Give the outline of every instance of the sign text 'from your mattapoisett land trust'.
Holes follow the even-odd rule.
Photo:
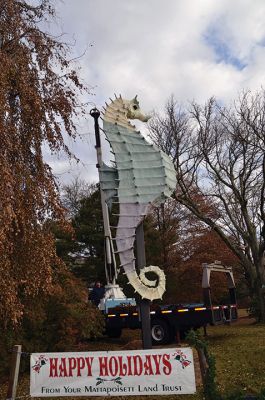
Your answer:
[[[32,397],[67,396],[95,396],[150,395],[191,394],[196,392],[193,355],[191,348],[172,348],[170,349],[105,352],[46,353],[35,353],[31,355],[30,393]]]

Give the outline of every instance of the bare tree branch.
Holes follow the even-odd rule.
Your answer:
[[[178,201],[190,210],[193,214],[216,232],[239,259],[249,280],[252,292],[258,299],[263,320],[265,321],[265,305],[263,288],[265,284],[264,262],[265,240],[265,212],[264,207],[265,181],[265,93],[263,90],[253,95],[249,92],[243,93],[231,108],[221,107],[212,97],[203,107],[193,102],[188,113],[183,111],[171,97],[166,108],[166,114],[163,118],[156,115],[154,122],[150,123],[150,135],[158,146],[172,156],[176,169],[177,185],[175,196]]]

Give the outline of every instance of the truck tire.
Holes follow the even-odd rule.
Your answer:
[[[151,333],[152,341],[153,345],[161,345],[170,343],[172,340],[172,334],[169,326],[166,321],[165,321],[161,319],[154,319],[151,323]]]

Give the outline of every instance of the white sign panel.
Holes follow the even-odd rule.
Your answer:
[[[169,349],[107,352],[44,353],[35,353],[31,355],[30,393],[31,397],[68,396],[107,396],[152,395],[191,394],[196,391],[195,382],[193,356],[191,348]]]

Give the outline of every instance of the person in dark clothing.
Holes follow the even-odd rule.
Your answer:
[[[96,281],[91,293],[90,293],[89,297],[89,301],[90,299],[94,305],[98,306],[100,302],[100,301],[104,296],[105,292],[105,288],[103,287],[99,281]]]

